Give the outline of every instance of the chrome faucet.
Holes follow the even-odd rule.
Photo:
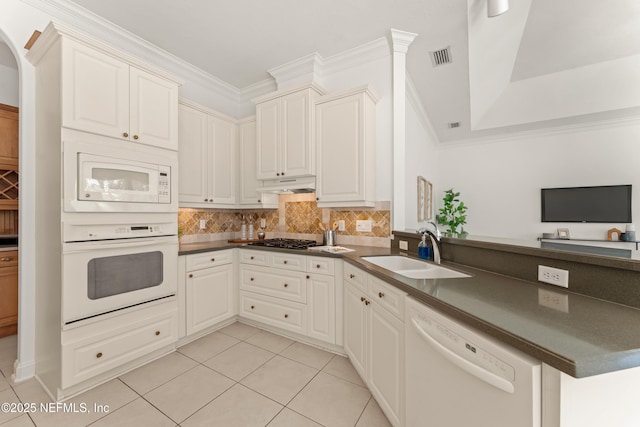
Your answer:
[[[441,264],[441,235],[440,231],[435,222],[429,220],[429,224],[433,225],[435,233],[431,231],[426,228],[422,228],[417,231],[417,234],[428,235],[431,241],[433,252],[433,259],[436,264]]]

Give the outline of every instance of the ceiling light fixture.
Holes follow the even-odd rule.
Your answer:
[[[487,13],[489,18],[498,16],[504,13],[509,10],[509,5],[508,0],[487,0]]]

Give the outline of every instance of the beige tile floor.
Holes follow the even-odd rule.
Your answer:
[[[235,323],[182,347],[175,352],[130,372],[65,402],[68,408],[76,408],[76,412],[47,413],[38,411],[27,414],[0,412],[0,427],[45,426],[138,427],[142,426],[273,427],[381,427],[390,425],[379,407],[347,359],[241,323]],[[35,379],[14,385],[8,380],[16,350],[16,336],[0,339],[0,403],[34,403],[49,402],[48,397]]]

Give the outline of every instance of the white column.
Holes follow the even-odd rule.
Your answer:
[[[417,34],[391,29],[391,36],[393,56],[393,170],[392,221],[392,229],[399,230],[404,230],[406,221],[406,178],[404,173],[406,158],[406,143],[405,139],[406,129],[405,118],[406,96],[406,54],[410,45],[413,41]]]

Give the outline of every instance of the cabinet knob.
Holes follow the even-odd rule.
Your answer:
[[[254,278],[252,277],[251,276],[250,281],[254,281]]]
[[[280,176],[280,173],[277,173],[276,176]]]
[[[364,302],[365,300],[365,298],[363,297],[361,297],[361,302]]]
[[[137,135],[135,135],[133,136],[134,140],[138,140],[139,138],[139,136]]]
[[[316,266],[317,269],[320,269],[321,267],[320,263],[319,265],[318,263]]]
[[[285,314],[284,317],[287,318],[288,318],[288,314]]]
[[[104,353],[100,352],[96,354],[96,358],[100,358],[104,355],[102,354]]]
[[[0,258],[0,261],[5,262],[9,262],[13,260],[13,257],[2,257],[4,258]]]
[[[351,279],[355,278],[355,275],[354,274],[350,274],[349,276]]]
[[[258,199],[258,203],[261,203],[261,199]]]
[[[254,256],[251,256],[250,259],[253,260],[254,260]]]
[[[193,278],[193,274],[189,274],[188,276],[189,278]]]
[[[316,199],[316,201],[319,201],[320,200],[318,196]]]
[[[287,282],[286,284],[285,282],[284,287],[287,288],[288,286]]]
[[[310,276],[308,275],[307,274],[306,279],[310,279]]]
[[[283,172],[282,171],[280,175],[283,176],[286,174]]]
[[[366,300],[365,301],[365,305],[369,305],[370,303],[370,301]]]
[[[126,132],[123,132],[123,137],[128,138],[129,136],[130,135]]]
[[[158,336],[160,335],[160,331],[155,331],[155,335]]]
[[[285,264],[288,264],[288,261],[286,260],[285,259],[283,263]]]
[[[384,293],[383,292],[379,292],[378,294],[379,298],[383,298],[384,297]]]
[[[211,258],[211,262],[215,262],[215,258]]]
[[[207,202],[208,202],[208,198],[205,198],[204,201]]]
[[[252,310],[256,307],[252,305],[251,308]]]

